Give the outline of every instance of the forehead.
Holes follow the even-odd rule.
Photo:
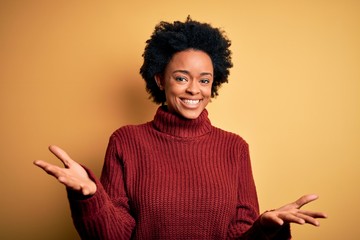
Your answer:
[[[202,51],[198,50],[188,49],[190,50],[181,51],[174,54],[169,63],[167,66],[167,70],[176,69],[187,70],[200,71],[213,72],[213,67],[211,59],[208,54]]]

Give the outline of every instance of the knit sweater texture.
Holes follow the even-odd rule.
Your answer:
[[[165,107],[159,107],[153,120],[144,124],[124,126],[113,133],[110,139],[100,180],[87,168],[88,173],[97,185],[97,192],[91,197],[83,198],[69,190],[68,195],[74,224],[82,239],[100,239],[104,240],[137,239],[268,239],[257,220],[259,213],[258,201],[250,163],[248,144],[239,136],[212,126],[205,109],[197,119],[189,120],[168,112]],[[287,230],[274,239],[289,239],[291,233]]]

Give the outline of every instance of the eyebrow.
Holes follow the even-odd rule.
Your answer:
[[[186,70],[176,70],[172,72],[175,73],[179,72],[185,74],[190,75],[190,72]],[[213,74],[209,72],[203,72],[199,74],[202,76],[207,75],[213,76]]]

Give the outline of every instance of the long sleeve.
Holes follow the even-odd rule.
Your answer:
[[[230,224],[228,231],[228,239],[252,239],[250,238],[245,238],[244,234],[253,224],[259,215],[259,209],[257,196],[256,189],[253,177],[250,159],[249,154],[249,148],[247,142],[241,141],[236,147],[234,157],[240,162],[238,166],[238,171],[237,178],[238,176],[237,191],[237,202],[235,214]]]
[[[114,138],[112,135],[107,150],[100,182],[89,169],[85,169],[88,171],[89,175],[95,182],[97,186],[97,191],[93,196],[86,198],[80,198],[70,191],[68,191],[68,195],[74,224],[78,232],[82,239],[92,239],[113,240],[130,239],[135,225],[135,221],[130,213],[127,196],[124,184],[123,164],[116,150],[116,143]]]
[[[259,221],[259,209],[256,188],[253,177],[249,152],[249,148],[247,144],[243,144],[238,154],[240,158],[241,165],[238,184],[238,200],[236,214],[230,225],[228,233],[228,239],[249,240],[286,240],[291,239],[290,226],[286,225],[270,232],[265,232],[262,227]]]

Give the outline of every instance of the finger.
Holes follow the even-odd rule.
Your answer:
[[[89,188],[82,185],[80,185],[81,191],[84,196],[85,196],[90,194],[90,189]]]
[[[35,165],[39,167],[44,170],[44,171],[50,175],[51,175],[57,178],[61,175],[61,168],[58,167],[58,166],[50,164],[44,161],[38,160],[37,160],[33,162],[34,164]]]
[[[327,215],[325,213],[321,212],[308,211],[304,210],[299,210],[299,213],[304,214],[310,216],[314,218],[327,218]]]
[[[280,226],[284,224],[284,222],[281,218],[277,217],[277,215],[275,213],[271,212],[266,212],[261,215],[260,222],[263,226],[269,227],[276,226]]]
[[[93,183],[93,181],[89,179],[85,184],[81,185],[81,190],[82,188],[83,195],[91,195],[95,194],[96,190],[97,192],[97,187],[95,183],[94,181]]]
[[[318,196],[314,194],[308,194],[310,195],[305,195],[301,197],[297,200],[296,199],[295,203],[298,209],[299,208],[300,208],[305,205],[319,198],[318,197]]]
[[[54,145],[50,145],[49,148],[50,151],[60,160],[61,160],[66,168],[69,168],[73,160],[70,157],[64,150],[59,147]]]
[[[36,160],[32,162],[34,163],[33,164],[41,168],[44,168],[42,167],[46,162],[40,160]]]
[[[314,218],[305,214],[303,214],[299,212],[295,215],[298,217],[302,219],[307,223],[315,226],[319,226],[320,225],[319,221],[318,221]]]
[[[52,172],[53,169],[52,166],[55,166],[51,164],[41,160],[37,160],[33,162],[34,164],[35,165],[39,167],[48,173]]]
[[[304,224],[305,222],[305,220],[291,213],[288,213],[284,214],[280,214],[277,216],[285,222],[291,223]]]

